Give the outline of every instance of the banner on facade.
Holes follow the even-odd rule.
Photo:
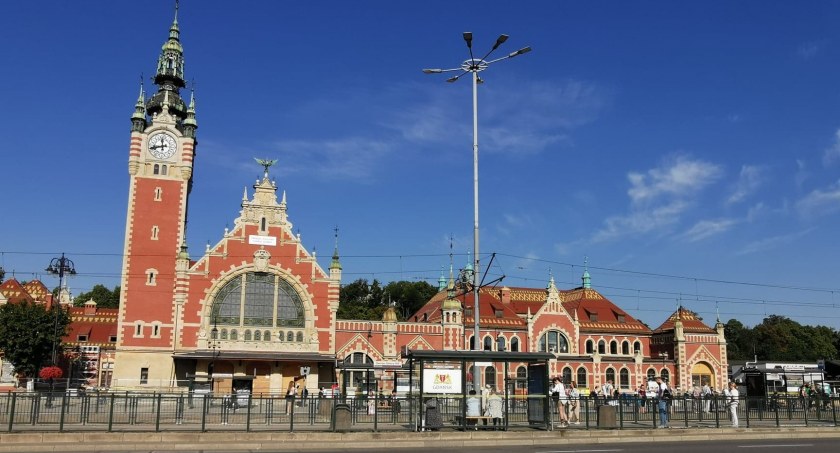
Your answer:
[[[425,369],[423,372],[423,393],[462,393],[461,370],[457,369]]]

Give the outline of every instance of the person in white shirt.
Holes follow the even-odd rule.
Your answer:
[[[568,426],[568,418],[566,413],[565,406],[568,401],[568,397],[566,393],[565,388],[559,377],[554,377],[551,389],[552,400],[553,400],[557,408],[558,419],[561,427]]]
[[[710,408],[712,393],[711,387],[709,385],[708,381],[704,381],[701,390],[701,397],[703,400],[703,410],[706,414],[710,412]]]
[[[732,421],[732,427],[738,427],[738,419],[737,410],[739,403],[739,393],[735,382],[730,382],[728,389],[724,391],[726,398],[727,407],[729,408],[731,423]]]

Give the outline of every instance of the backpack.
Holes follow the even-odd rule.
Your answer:
[[[666,387],[662,392],[662,399],[667,400],[671,399],[672,395],[671,394],[670,388]]]

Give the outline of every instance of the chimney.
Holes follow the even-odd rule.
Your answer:
[[[509,304],[510,302],[510,290],[507,286],[503,286],[501,290],[501,302],[504,304]]]
[[[92,316],[96,314],[96,309],[97,305],[95,301],[91,299],[91,300],[88,301],[84,303],[84,315],[87,316]]]

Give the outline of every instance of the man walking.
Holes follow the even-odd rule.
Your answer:
[[[667,384],[662,380],[661,376],[656,376],[656,389],[657,404],[659,413],[660,421],[658,428],[669,428],[668,419],[668,401],[670,398],[670,391]]]
[[[730,426],[737,428],[738,424],[737,408],[739,404],[739,392],[734,381],[729,383],[729,388],[724,392],[726,397],[727,405],[729,409],[731,422],[733,424]]]

